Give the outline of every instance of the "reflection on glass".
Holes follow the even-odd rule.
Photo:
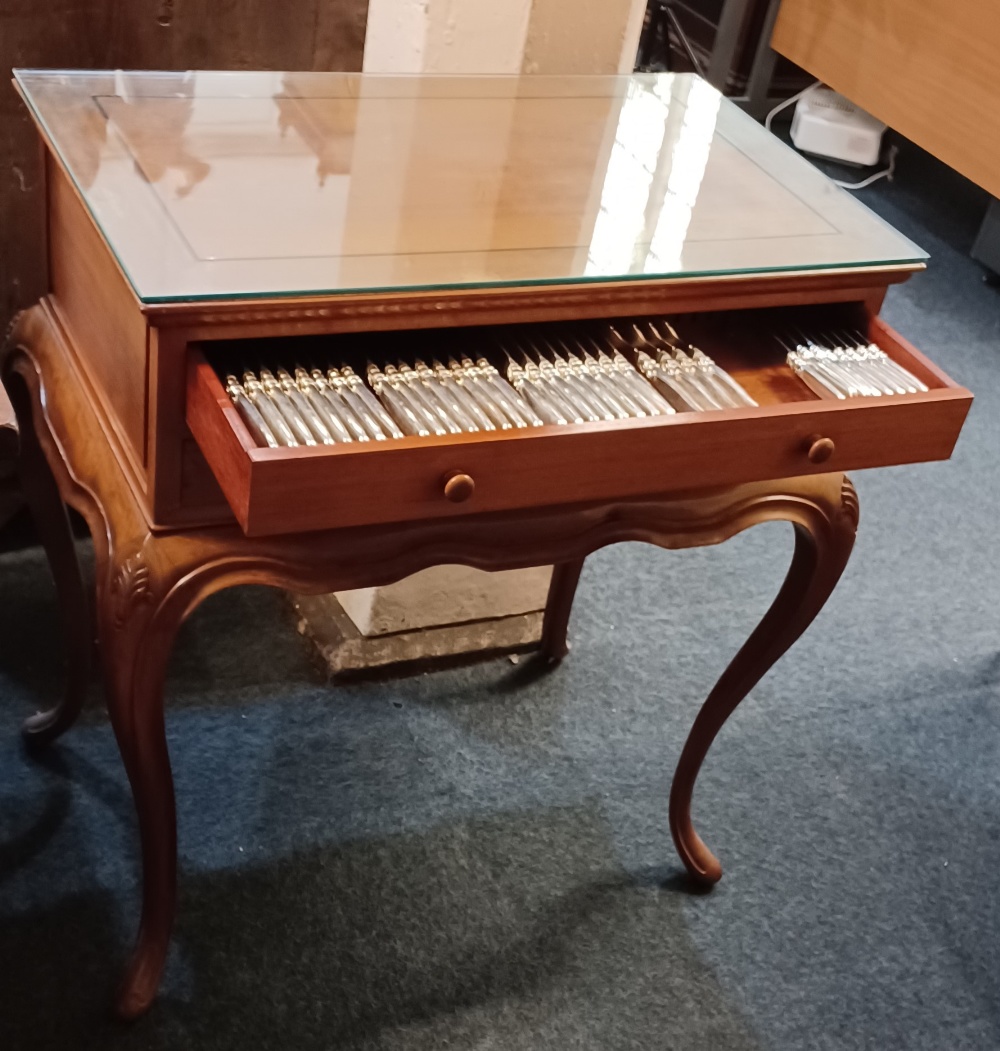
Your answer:
[[[924,254],[698,78],[687,75],[492,77],[382,76],[338,73],[212,72],[17,71],[18,84],[59,159],[140,298],[149,303],[228,297],[335,294],[353,292],[746,273],[919,262]]]
[[[319,186],[323,187],[329,175],[348,175],[351,170],[351,159],[357,127],[359,99],[353,98],[332,100],[320,110],[307,94],[308,74],[284,73],[282,77],[281,90],[273,96],[278,110],[278,129],[283,138],[291,127],[317,158],[316,173]]]
[[[665,101],[645,84],[633,82],[629,87],[621,108],[614,142],[608,162],[600,203],[586,266],[586,274],[601,275],[633,271],[636,247],[643,241],[649,192],[664,136],[670,101]]]
[[[662,272],[681,268],[683,249],[715,135],[722,95],[705,82],[697,78],[686,81],[670,92],[659,79],[651,84],[632,83],[623,103],[608,166],[585,272],[596,276],[625,272]]]
[[[680,268],[693,210],[701,188],[714,138],[717,118],[722,96],[713,88],[701,79],[690,81],[679,133],[669,156],[663,160],[667,173],[666,191],[658,203],[658,213],[645,266],[646,272],[661,272]]]
[[[158,183],[173,171],[180,178],[173,180],[173,192],[178,197],[185,197],[210,174],[211,166],[191,151],[186,140],[186,130],[193,112],[197,73],[179,74],[170,97],[151,100],[142,92],[144,74],[118,71],[115,75],[115,94],[99,99],[98,103],[109,118],[109,124],[123,139],[133,158],[136,170],[151,184]]]

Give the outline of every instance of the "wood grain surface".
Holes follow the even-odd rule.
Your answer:
[[[1000,4],[982,0],[783,0],[772,41],[773,48],[994,195],[1000,197],[1000,80],[997,75],[1000,56]]]
[[[117,445],[130,464],[131,472],[144,488],[146,453],[146,401],[147,325],[139,309],[138,301],[115,263],[67,176],[49,157],[48,166],[50,284],[64,322],[87,352],[80,365],[95,398],[101,405]]]

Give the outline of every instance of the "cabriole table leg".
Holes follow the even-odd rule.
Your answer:
[[[4,371],[4,381],[17,417],[19,434],[18,467],[19,481],[53,574],[67,652],[67,679],[62,698],[57,705],[27,718],[21,726],[26,742],[33,746],[44,746],[55,740],[75,723],[82,709],[91,676],[94,645],[93,621],[90,601],[84,586],[65,503],[39,441],[32,417],[31,394],[12,357]]]
[[[784,584],[766,615],[719,679],[698,713],[682,752],[671,788],[669,810],[670,826],[675,845],[690,875],[697,881],[710,886],[722,877],[721,865],[696,832],[691,821],[691,802],[694,785],[703,761],[716,735],[740,702],[813,621],[836,586],[852,551],[858,520],[858,500],[852,483],[844,476],[838,498],[829,499],[820,486],[812,499],[789,506],[785,515],[795,526],[795,546],[792,562]],[[765,504],[760,508],[767,518],[774,518]]]

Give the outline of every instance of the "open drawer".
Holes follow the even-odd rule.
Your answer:
[[[759,407],[502,431],[290,448],[258,448],[225,390],[221,377],[242,360],[289,362],[303,349],[294,338],[189,346],[186,421],[245,533],[255,536],[653,495],[810,474],[949,458],[973,398],[879,319],[862,316],[855,307],[784,309],[684,317],[684,337],[702,347],[752,395]],[[834,401],[818,398],[791,372],[773,335],[789,325],[819,322],[830,327],[865,327],[869,339],[930,388],[925,392],[887,397],[857,397]],[[412,340],[433,338],[433,333],[390,333],[394,357],[406,357]],[[336,335],[322,344],[332,366],[343,359]],[[466,345],[487,337],[486,330],[466,329]],[[462,474],[462,486],[448,483]]]

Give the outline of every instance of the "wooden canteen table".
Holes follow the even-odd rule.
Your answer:
[[[877,316],[886,290],[924,267],[923,254],[695,77],[384,77],[350,74],[19,71],[15,80],[45,144],[50,292],[19,318],[7,343],[2,374],[17,413],[24,473],[71,631],[71,677],[61,703],[27,721],[24,732],[35,744],[47,744],[74,723],[97,637],[111,720],[135,798],[142,844],[144,899],[137,942],[116,1003],[120,1015],[134,1018],[155,999],[175,914],[176,846],[174,791],[164,729],[163,677],[177,628],[208,594],[253,582],[313,593],[385,584],[437,563],[462,563],[490,570],[554,564],[541,648],[553,661],[565,656],[567,622],[584,558],[605,544],[639,540],[670,549],[716,544],[762,521],[787,520],[797,535],[791,569],[773,605],[704,702],[681,754],[668,805],[673,839],[690,876],[707,885],[720,879],[721,866],[691,824],[692,790],[707,749],[732,710],[819,613],[848,560],[858,521],[858,502],[845,470],[948,458],[972,398]],[[488,355],[505,333],[601,333],[648,317],[669,318],[682,338],[703,348],[747,390],[758,406],[599,422],[298,447],[259,448],[223,386],[229,368],[322,359],[333,366],[434,356],[437,346]],[[775,336],[799,329],[814,333],[860,330],[927,389],[895,396],[822,399],[795,377]],[[80,510],[93,532],[96,560],[96,624],[76,566],[64,506]]]

